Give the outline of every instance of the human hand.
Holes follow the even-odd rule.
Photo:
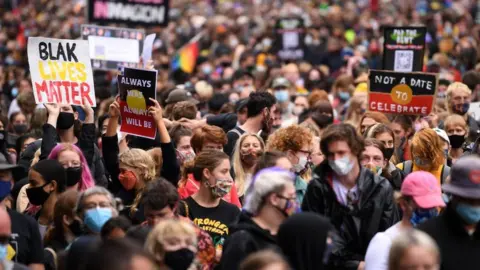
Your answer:
[[[60,112],[60,108],[59,104],[53,103],[44,103],[44,107],[45,107],[47,111],[49,116],[54,116],[58,117],[58,116]]]
[[[365,268],[365,262],[363,261],[362,260],[358,266],[357,270],[364,270]]]
[[[183,118],[179,120],[178,119],[178,123],[185,127],[189,128],[189,129],[193,130],[197,128],[201,127],[201,121],[199,120]]]
[[[120,117],[120,109],[119,105],[117,101],[115,101],[109,106],[109,110],[108,113],[111,118],[116,118]]]
[[[88,102],[86,97],[84,97],[82,101],[83,101],[83,104],[79,106],[83,109],[83,110],[85,113],[85,123],[94,123],[94,112],[92,107],[91,107],[89,102]]]
[[[148,111],[149,113],[154,119],[157,123],[161,121],[163,121],[163,110],[162,108],[156,99],[150,98],[149,99],[155,104],[149,108]]]

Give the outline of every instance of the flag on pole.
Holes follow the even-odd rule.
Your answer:
[[[173,59],[171,63],[171,67],[173,71],[180,69],[187,73],[192,73],[195,67],[197,58],[200,50],[199,41],[203,33],[203,31],[197,35],[179,50],[178,50]]]

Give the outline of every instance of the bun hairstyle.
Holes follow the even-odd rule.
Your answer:
[[[184,165],[182,178],[187,179],[189,174],[193,174],[194,178],[198,181],[203,181],[203,173],[204,169],[208,169],[208,170],[212,171],[218,166],[219,166],[222,161],[229,158],[229,156],[223,152],[215,150],[207,150],[201,152],[197,155],[193,161],[187,162]]]

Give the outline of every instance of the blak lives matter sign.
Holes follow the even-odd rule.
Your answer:
[[[28,42],[27,53],[34,95],[37,104],[48,103],[82,105],[84,98],[92,107],[96,106],[96,102],[93,78],[93,74],[88,51],[88,41],[45,38],[41,37],[29,37]]]
[[[169,0],[88,0],[88,22],[107,23],[120,23],[130,25],[159,26],[168,26]]]
[[[422,73],[418,72],[408,73],[388,71],[370,70],[369,77],[369,100],[368,102],[370,111],[376,111],[384,113],[414,115],[428,115],[432,110],[436,95],[436,91],[438,82],[438,74]]]
[[[386,27],[384,30],[384,43],[383,66],[384,70],[392,70],[402,72],[423,71],[423,62],[425,47],[426,27]]]
[[[305,31],[304,22],[302,18],[279,18],[276,23],[275,30],[275,40],[273,45],[273,49],[281,60],[296,60],[303,59],[305,54]]]
[[[124,68],[122,74],[118,76],[118,85],[120,97],[120,101],[119,102],[122,122],[120,130],[125,133],[147,138],[155,139],[157,127],[153,117],[149,115],[148,110],[153,104],[149,99],[151,98],[156,99],[156,94],[157,70],[148,70],[128,68]]]

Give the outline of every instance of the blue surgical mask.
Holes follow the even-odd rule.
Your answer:
[[[98,233],[100,232],[103,226],[112,216],[112,210],[109,208],[101,208],[100,207],[96,208],[90,209],[85,212],[84,221],[84,222],[88,229],[89,229],[93,232]]]
[[[8,251],[7,249],[7,245],[0,245],[0,262],[6,260],[7,255]]]
[[[456,211],[461,218],[468,224],[470,225],[477,224],[480,220],[480,207],[470,206],[472,205],[462,203],[458,203],[456,207]]]
[[[202,73],[206,75],[210,75],[211,74],[213,69],[212,68],[212,67],[208,65],[204,65],[203,67],[202,65]]]
[[[280,102],[280,103],[288,101],[289,97],[289,93],[288,90],[276,90],[274,93],[274,95],[278,102]]]
[[[350,93],[348,92],[339,92],[338,95],[339,99],[343,101],[348,101],[350,98]]]
[[[438,216],[438,210],[435,208],[431,208],[433,209],[416,209],[414,210],[410,219],[410,223],[415,227],[420,224],[434,217]]]
[[[0,202],[4,200],[10,193],[11,189],[11,182],[9,181],[0,180]]]

